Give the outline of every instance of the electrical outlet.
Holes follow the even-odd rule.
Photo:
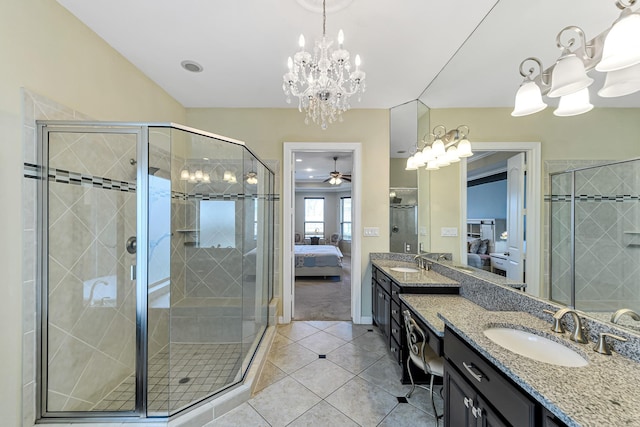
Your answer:
[[[408,243],[407,243],[405,248],[405,252],[407,252],[407,253],[411,252],[411,245]]]
[[[365,237],[377,237],[380,235],[379,228],[380,227],[364,227],[364,233],[363,233]]]

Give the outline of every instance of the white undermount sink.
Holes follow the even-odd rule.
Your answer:
[[[570,367],[579,367],[588,365],[588,361],[576,352],[562,344],[532,333],[522,330],[505,327],[493,327],[484,330],[484,335],[497,344],[513,352],[535,360],[561,366]]]
[[[419,270],[415,268],[403,267],[391,267],[390,270],[392,271],[406,273],[415,273],[419,272]]]

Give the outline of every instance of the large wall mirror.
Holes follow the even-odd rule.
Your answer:
[[[419,190],[428,189],[428,197],[418,202],[418,219],[425,215],[428,219],[423,247],[432,252],[453,252],[455,262],[466,263],[468,234],[476,232],[469,223],[470,208],[466,181],[503,173],[508,169],[506,161],[519,152],[532,153],[522,148],[524,143],[539,143],[539,162],[533,170],[527,170],[527,180],[539,184],[538,194],[527,194],[526,209],[539,209],[539,227],[526,238],[526,257],[530,262],[523,271],[525,280],[537,279],[528,286],[529,293],[575,307],[605,321],[618,309],[629,308],[640,313],[640,239],[640,204],[637,198],[640,193],[640,162],[618,162],[640,157],[640,134],[640,93],[606,99],[597,94],[605,82],[605,74],[592,69],[588,75],[595,80],[588,90],[593,110],[578,116],[560,117],[553,114],[558,105],[558,98],[542,97],[548,108],[530,116],[512,117],[515,95],[523,79],[519,72],[520,63],[530,55],[539,58],[545,69],[553,65],[562,53],[556,45],[556,37],[564,27],[578,25],[590,40],[611,27],[621,13],[614,1],[590,0],[570,0],[559,3],[552,0],[524,3],[514,0],[500,0],[432,82],[425,82],[426,89],[417,99],[428,107],[429,129],[441,124],[448,129],[461,125],[469,126],[469,138],[476,154],[467,160],[432,172],[418,170],[417,177]],[[398,169],[404,156],[392,151],[392,174]],[[618,322],[632,328],[640,323],[623,315]],[[442,236],[443,229],[455,229],[458,236]],[[497,200],[495,196],[482,196],[474,202]],[[571,199],[572,181],[579,192]],[[573,200],[574,224],[569,213]],[[492,212],[495,220],[501,214]]]

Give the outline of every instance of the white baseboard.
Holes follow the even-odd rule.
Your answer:
[[[371,316],[361,316],[359,325],[360,324],[368,325],[373,324],[373,320]]]

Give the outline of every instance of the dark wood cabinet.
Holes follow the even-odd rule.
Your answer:
[[[474,420],[469,424],[460,425],[487,426],[536,426],[536,413],[537,407],[532,398],[502,374],[489,362],[469,346],[452,331],[448,327],[445,331],[444,345],[445,351],[445,413],[450,414],[460,406],[460,394],[464,392],[463,403],[467,407],[465,399],[470,399],[469,404],[472,418],[476,420],[482,420],[480,424],[474,424]],[[458,424],[445,421],[446,426],[457,427]]]
[[[394,357],[403,367],[402,383],[406,384],[410,382],[407,369],[411,369],[415,382],[419,384],[429,384],[429,377],[423,372],[418,370],[415,366],[407,367],[408,349],[404,329],[403,310],[408,308],[400,301],[400,295],[404,293],[421,294],[458,294],[458,287],[449,287],[410,285],[402,284],[395,281],[374,265],[372,271],[372,314],[373,322],[387,339],[390,351]],[[419,318],[414,315],[414,317],[429,339],[429,344],[437,354],[442,355],[441,339],[420,322]]]

